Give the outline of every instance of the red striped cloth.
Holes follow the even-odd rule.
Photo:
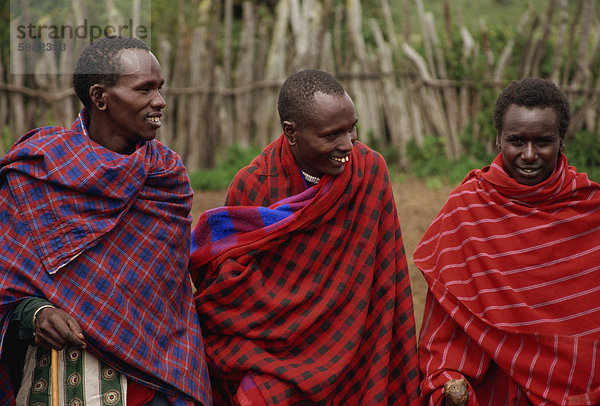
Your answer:
[[[194,230],[191,270],[197,289],[196,298],[210,367],[215,403],[231,405],[237,391],[240,399],[240,382],[254,383],[268,404],[305,404],[309,401],[321,404],[346,405],[373,404],[398,405],[414,404],[418,397],[418,376],[413,312],[407,265],[393,195],[385,162],[381,156],[360,143],[356,143],[344,172],[336,177],[324,176],[318,185],[308,189],[292,156],[283,135],[235,177],[226,199],[229,204],[245,206],[216,209],[203,214]]]
[[[520,185],[504,172],[500,154],[489,167],[472,171],[451,194],[446,204],[424,235],[414,254],[414,261],[427,279],[429,288],[419,346],[422,396],[432,404],[440,404],[443,384],[449,379],[465,377],[470,384],[470,405],[599,404],[600,370],[598,342],[600,335],[600,186],[568,165],[563,155],[553,175],[542,183],[532,186]]]

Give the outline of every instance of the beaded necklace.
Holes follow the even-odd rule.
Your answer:
[[[303,171],[301,171],[306,181],[310,183],[317,184],[319,183],[320,179],[319,177],[313,176]]]

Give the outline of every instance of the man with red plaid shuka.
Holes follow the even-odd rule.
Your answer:
[[[283,133],[235,177],[227,193],[225,206],[203,213],[193,231],[190,269],[196,287],[195,300],[203,329],[215,405],[280,405],[303,404],[341,405],[410,405],[418,399],[418,379],[414,319],[407,266],[396,208],[386,164],[381,156],[357,140],[357,118],[353,102],[338,81],[329,74],[318,70],[304,70],[291,75],[281,87],[278,103]]]
[[[0,326],[1,330],[0,399],[1,405],[57,405],[50,388],[59,386],[59,404],[116,405],[211,405],[211,393],[198,317],[194,307],[188,265],[190,242],[192,189],[179,156],[155,140],[165,102],[159,92],[164,81],[158,61],[143,42],[133,38],[107,37],[87,46],[79,57],[73,78],[75,90],[84,107],[70,129],[55,127],[38,128],[24,135],[0,161]],[[58,367],[58,379],[52,380],[50,356],[52,349],[61,350],[54,365]]]

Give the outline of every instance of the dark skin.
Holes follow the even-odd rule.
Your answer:
[[[102,84],[96,84],[90,87],[89,92],[92,102],[88,132],[92,140],[108,149],[121,154],[130,154],[134,152],[137,144],[142,141],[154,139],[161,124],[162,110],[166,104],[159,91],[164,83],[159,63],[152,53],[140,49],[122,50],[117,56],[120,60],[122,74],[114,86],[108,87]],[[35,344],[47,349],[61,350],[67,345],[79,346],[85,349],[86,345],[82,330],[77,320],[63,310],[55,308],[44,308],[38,312],[35,323]]]
[[[38,312],[35,324],[35,338],[34,343],[39,346],[46,349],[54,348],[60,350],[69,344],[86,348],[86,344],[81,327],[77,321],[70,315],[61,309],[53,308],[44,308]]]
[[[531,108],[512,104],[507,110],[503,119],[503,125],[502,132],[497,135],[497,143],[502,154],[504,168],[510,176],[522,184],[532,186],[544,181],[552,174],[557,164],[563,140],[560,134],[556,114],[551,107],[535,107]]]
[[[92,103],[88,131],[91,139],[97,143],[113,151],[123,154],[130,154],[134,152],[136,145],[140,142],[154,139],[161,124],[162,110],[166,104],[160,93],[164,82],[159,63],[152,53],[139,49],[124,50],[117,56],[120,60],[122,74],[114,86],[108,87],[102,84],[95,84],[89,88],[89,92]]]
[[[314,94],[313,112],[305,122],[297,123],[289,121],[283,121],[283,130],[290,146],[294,157],[301,169],[311,175],[319,177],[325,174],[336,176],[343,172],[345,164],[348,162],[353,146],[357,139],[356,125],[358,120],[353,102],[347,93],[343,95],[331,95],[318,92]]]

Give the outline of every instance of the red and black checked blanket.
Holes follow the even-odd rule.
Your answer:
[[[444,381],[465,376],[470,383],[470,405],[519,405],[600,404],[600,186],[568,164],[562,155],[555,172],[549,179],[535,186],[522,186],[504,172],[500,154],[489,167],[472,171],[451,194],[446,204],[424,235],[414,254],[414,261],[424,274],[430,287],[419,344],[422,395],[433,404],[439,404]]]
[[[386,165],[383,157],[357,142],[344,172],[336,177],[324,176],[318,185],[307,189],[283,135],[272,143],[247,167],[240,171],[230,187],[226,202],[237,205],[210,210],[201,216],[193,232],[193,249],[190,262],[192,277],[198,289],[195,298],[202,325],[216,404],[231,404],[241,379],[249,374],[268,404],[295,404],[308,401],[320,404],[347,405],[375,404],[396,405],[414,404],[418,397],[418,379],[413,311],[407,266],[396,209]]]
[[[189,254],[191,221],[190,212],[192,194],[186,172],[178,156],[157,141],[146,142],[131,155],[120,155],[100,146],[89,139],[85,125],[85,112],[82,111],[70,130],[57,127],[46,127],[31,131],[20,139],[0,161],[0,310],[1,332],[4,338],[12,309],[20,299],[30,296],[43,297],[74,316],[80,323],[90,351],[129,377],[170,395],[174,404],[210,404],[210,388],[198,318],[193,305],[192,291],[187,270]],[[13,393],[0,371],[0,404],[11,404]]]

